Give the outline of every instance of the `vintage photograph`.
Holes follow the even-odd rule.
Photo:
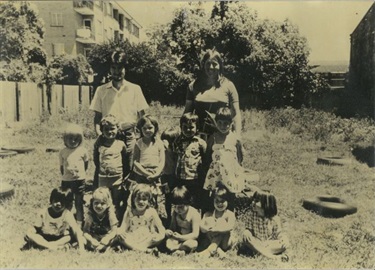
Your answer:
[[[37,1],[0,1],[0,269],[327,269],[373,269],[375,265],[375,202],[375,1],[215,1],[41,0]]]

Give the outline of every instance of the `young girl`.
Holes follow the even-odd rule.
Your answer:
[[[118,237],[120,244],[129,249],[156,253],[157,251],[156,246],[161,243],[165,236],[165,229],[162,224],[162,222],[158,215],[156,210],[150,206],[153,197],[150,186],[146,184],[136,184],[131,195],[131,207],[128,207],[125,213],[121,226],[118,230]]]
[[[110,192],[107,187],[100,187],[94,191],[90,202],[90,206],[84,224],[83,230],[86,241],[86,247],[90,250],[104,252],[111,244],[116,235],[116,231],[118,223],[115,212]]]
[[[172,217],[169,229],[166,232],[167,239],[166,244],[167,249],[173,253],[182,255],[186,252],[193,252],[197,248],[198,244],[197,239],[199,235],[200,214],[195,208],[190,205],[192,200],[191,195],[187,188],[184,186],[173,188],[172,195],[172,203],[174,206]]]
[[[206,212],[203,217],[200,228],[202,233],[205,233],[209,244],[207,248],[200,253],[202,255],[213,256],[211,255],[217,254],[221,257],[225,257],[225,251],[229,250],[233,245],[233,240],[231,236],[231,232],[235,225],[236,219],[234,213],[228,209],[229,193],[227,189],[223,186],[219,186],[214,190],[212,198],[213,198],[214,212]]]
[[[126,147],[124,142],[115,138],[118,132],[118,120],[112,115],[107,115],[100,121],[100,126],[102,134],[95,143],[93,156],[94,162],[99,174],[98,185],[100,187],[107,187],[111,192],[112,198],[116,213],[117,219],[121,219],[126,207],[121,207],[121,202],[126,203],[126,198],[122,198],[124,194],[122,194],[122,186],[123,172],[125,167],[124,162],[126,154]]]
[[[69,231],[71,229],[75,236],[78,242],[79,249],[84,251],[84,241],[81,230],[77,224],[72,213],[68,209],[72,208],[73,198],[73,194],[70,189],[65,189],[60,187],[52,190],[50,197],[50,206],[39,211],[36,221],[32,227],[28,229],[25,239],[28,243],[37,247],[54,250],[63,249],[70,247],[71,237]]]
[[[170,224],[171,218],[171,199],[172,195],[171,191],[177,186],[177,180],[175,175],[175,171],[177,160],[177,156],[173,149],[173,145],[175,141],[180,134],[180,129],[172,127],[163,131],[161,135],[161,139],[164,145],[165,153],[165,163],[161,177],[162,184],[167,187],[164,189],[165,195],[165,208],[167,215],[167,223],[165,224]]]
[[[245,181],[243,170],[241,166],[243,158],[243,152],[242,145],[236,133],[232,132],[232,128],[233,120],[230,108],[226,107],[221,107],[217,112],[215,118],[216,132],[208,138],[207,146],[207,150],[205,158],[205,162],[206,166],[209,165],[203,189],[210,190],[216,189],[217,183],[221,182],[232,193],[236,193],[240,192],[244,189]]]
[[[268,192],[262,191],[256,191],[253,196],[252,207],[245,222],[246,228],[243,235],[243,242],[245,246],[253,251],[269,258],[280,258],[283,260],[288,260],[288,256],[284,253],[288,245],[288,241],[286,237],[282,232],[280,219],[277,215],[277,204],[275,196]]]
[[[134,165],[135,179],[137,183],[152,184],[159,178],[163,170],[165,163],[165,158],[164,145],[162,141],[157,137],[157,133],[159,129],[158,123],[156,119],[149,115],[145,115],[139,120],[137,124],[137,128],[140,132],[141,138],[137,140],[134,150]]]
[[[77,223],[82,226],[84,212],[83,211],[83,200],[85,185],[86,173],[88,166],[88,154],[86,149],[82,146],[83,138],[83,131],[81,127],[75,124],[68,124],[63,134],[64,143],[66,147],[59,152],[60,169],[62,176],[62,181],[61,186],[64,188],[70,188],[74,195]]]

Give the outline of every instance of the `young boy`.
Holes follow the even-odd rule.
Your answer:
[[[203,187],[205,176],[202,166],[202,159],[206,151],[207,144],[204,140],[197,136],[197,131],[198,116],[191,113],[185,113],[180,120],[181,135],[174,141],[173,149],[177,156],[176,172],[177,184],[180,186],[184,185],[193,196],[193,202],[192,206],[203,211],[206,210],[202,200],[203,194]]]

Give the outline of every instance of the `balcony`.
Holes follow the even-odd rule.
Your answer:
[[[78,13],[82,15],[94,15],[94,5],[93,1],[89,0],[74,0],[73,4],[74,10]]]
[[[76,30],[76,41],[80,43],[87,44],[96,44],[95,38],[92,33],[90,29],[85,28],[81,28]]]

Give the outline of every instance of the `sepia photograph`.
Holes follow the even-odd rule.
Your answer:
[[[310,0],[186,1],[74,0],[0,1],[0,269],[375,269],[375,2],[367,0],[327,1]]]

